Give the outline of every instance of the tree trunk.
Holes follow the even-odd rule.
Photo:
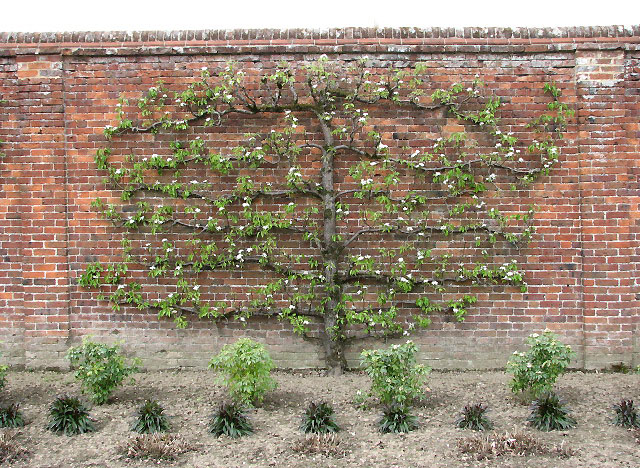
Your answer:
[[[324,307],[324,327],[323,342],[325,353],[325,360],[329,375],[341,375],[346,368],[346,361],[344,353],[344,349],[343,330],[339,323],[338,306],[342,292],[341,288],[337,285],[335,281],[337,270],[337,262],[334,254],[334,258],[329,259],[325,264],[326,288],[327,300]]]
[[[323,112],[316,111],[325,142],[323,149],[321,173],[321,178],[323,205],[323,228],[322,251],[324,267],[326,301],[324,305],[324,332],[322,338],[328,375],[341,375],[346,368],[346,361],[344,353],[344,331],[339,319],[339,306],[343,290],[338,282],[338,260],[340,249],[340,244],[337,238],[336,213],[334,182],[334,140],[329,123],[325,121]]]
[[[325,330],[323,340],[323,344],[325,355],[325,361],[327,368],[327,375],[332,376],[342,375],[346,367],[346,360],[344,352],[344,341],[340,338],[342,334],[341,330],[335,335],[333,331],[336,324],[335,317],[335,313],[327,313],[324,320]]]

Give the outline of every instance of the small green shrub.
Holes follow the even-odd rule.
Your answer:
[[[249,406],[261,403],[266,392],[276,388],[276,383],[270,374],[273,367],[273,363],[267,351],[263,345],[248,338],[242,338],[232,344],[225,345],[218,354],[211,359],[209,367],[224,374],[217,381],[226,386],[232,399],[237,403]]]
[[[565,371],[574,355],[570,347],[560,342],[555,334],[549,331],[540,334],[534,333],[528,337],[526,341],[529,346],[528,352],[514,352],[507,364],[507,371],[513,374],[513,379],[510,384],[513,393],[524,392],[535,398],[545,392],[550,392],[559,375]]]
[[[216,436],[226,435],[233,438],[241,437],[252,433],[253,429],[247,418],[238,404],[232,403],[223,403],[214,414],[210,422],[209,431]]]
[[[381,404],[386,405],[397,403],[401,405],[411,404],[412,400],[423,394],[423,386],[430,369],[416,363],[416,357],[417,347],[411,340],[401,345],[395,344],[386,349],[370,350],[364,350],[361,354],[361,362],[366,372],[372,380],[370,394],[376,396]]]
[[[404,405],[396,403],[393,403],[389,405],[385,405],[383,409],[383,415],[378,423],[379,430],[384,433],[406,433],[416,429],[418,426],[416,417],[411,414],[408,407]]]
[[[94,430],[87,408],[82,404],[78,398],[66,396],[56,398],[50,407],[49,414],[50,417],[47,429],[57,433],[63,433],[66,435],[72,435],[90,432]]]
[[[620,403],[613,405],[615,413],[614,424],[617,425],[628,428],[636,428],[640,427],[640,419],[634,405],[633,399],[622,399]]]
[[[137,411],[137,417],[132,427],[132,430],[142,434],[149,433],[164,432],[169,429],[169,424],[166,416],[164,413],[164,409],[156,400],[146,400]]]
[[[138,371],[139,360],[135,358],[129,366],[126,362],[125,357],[120,354],[120,347],[116,345],[110,346],[85,339],[81,346],[73,347],[69,349],[67,356],[75,370],[75,378],[81,381],[83,389],[89,393],[93,403],[102,404],[106,403],[112,392],[129,376]]]
[[[493,425],[487,417],[486,417],[487,407],[481,404],[473,404],[471,405],[466,405],[463,409],[459,418],[455,421],[456,427],[464,429],[470,429],[479,431],[492,429]]]
[[[8,405],[4,405],[0,406],[0,428],[16,428],[24,426],[24,419],[22,414],[19,410],[19,404],[12,404]]]
[[[340,428],[334,420],[334,409],[326,402],[311,402],[305,411],[300,428],[303,432],[321,434],[338,432]]]
[[[539,396],[539,398],[533,402],[530,408],[531,414],[527,420],[532,426],[541,431],[566,430],[575,427],[578,422],[569,414],[569,410],[564,406],[564,402],[553,392],[545,392]]]

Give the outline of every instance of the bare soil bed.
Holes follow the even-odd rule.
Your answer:
[[[210,371],[181,371],[149,372],[136,375],[136,384],[128,384],[117,390],[107,405],[91,407],[91,415],[96,421],[96,432],[70,437],[53,434],[45,429],[49,404],[59,393],[80,394],[80,388],[70,373],[42,372],[11,372],[3,393],[5,402],[19,402],[27,423],[16,438],[29,452],[25,458],[12,462],[11,466],[36,468],[101,467],[140,467],[163,466],[188,467],[531,467],[541,468],[640,467],[640,448],[632,432],[612,425],[612,405],[624,397],[640,402],[640,375],[571,372],[561,378],[557,389],[571,408],[578,422],[578,428],[563,432],[543,433],[526,427],[528,408],[512,396],[507,386],[509,376],[501,372],[435,372],[431,374],[425,397],[413,411],[419,417],[420,429],[407,434],[382,434],[377,431],[378,408],[357,409],[353,402],[357,390],[368,390],[368,379],[364,374],[350,373],[340,377],[323,377],[316,372],[276,373],[279,388],[269,394],[262,407],[248,412],[256,434],[240,439],[217,438],[208,433],[207,424],[213,409],[225,396],[224,388],[213,384],[214,376]],[[453,423],[465,403],[486,403],[497,433],[520,431],[532,435],[542,443],[576,453],[567,458],[552,454],[523,456],[506,455],[482,461],[461,453],[457,441],[476,435],[473,431],[456,429]],[[172,431],[195,448],[173,460],[126,460],[120,447],[132,436],[130,428],[135,410],[147,398],[157,398],[171,417]],[[302,436],[298,428],[303,411],[310,400],[329,401],[335,408],[338,423],[343,429],[339,436],[339,454],[330,456],[296,452],[294,448]]]

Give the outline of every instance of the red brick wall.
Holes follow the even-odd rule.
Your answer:
[[[102,128],[115,122],[114,107],[121,92],[134,97],[162,78],[168,86],[190,79],[205,65],[215,69],[232,59],[257,69],[273,67],[277,61],[311,60],[325,52],[332,60],[347,60],[363,55],[398,66],[403,62],[427,61],[434,79],[443,85],[480,73],[490,89],[508,102],[503,117],[540,110],[542,84],[554,80],[563,91],[563,99],[576,109],[576,119],[567,132],[559,166],[520,196],[539,205],[534,241],[517,255],[525,268],[530,289],[526,294],[501,288],[485,289],[463,323],[436,319],[431,328],[415,336],[425,358],[434,367],[502,367],[511,351],[530,333],[551,327],[578,350],[578,367],[600,367],[616,362],[638,365],[639,258],[640,28],[608,28],[526,29],[356,29],[317,31],[214,31],[135,33],[0,34],[0,97],[9,101],[0,108],[0,150],[6,154],[0,162],[2,190],[0,197],[0,339],[8,361],[32,367],[63,366],[65,349],[85,333],[121,340],[149,366],[204,365],[212,353],[235,336],[249,334],[267,343],[281,367],[303,367],[320,365],[320,350],[294,336],[283,323],[255,319],[248,327],[197,321],[187,330],[176,330],[171,323],[157,320],[155,313],[124,309],[117,313],[75,283],[89,261],[114,259],[122,233],[99,217],[90,207],[92,199],[115,197],[105,187],[93,161],[95,150],[105,144]],[[349,355],[355,360],[357,347]]]

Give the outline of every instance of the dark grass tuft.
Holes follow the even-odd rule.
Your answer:
[[[24,419],[22,414],[19,410],[19,404],[11,404],[7,405],[0,406],[0,427],[5,428],[14,428],[23,427],[25,424]]]
[[[486,415],[488,408],[479,403],[478,404],[466,405],[463,409],[460,416],[455,422],[456,427],[464,429],[470,429],[479,431],[492,429],[493,425]]]
[[[553,392],[545,392],[538,399],[534,401],[530,407],[531,413],[527,420],[531,426],[541,431],[566,430],[576,426],[577,422],[570,414],[569,409],[565,406],[563,401]]]
[[[93,425],[87,409],[78,398],[65,395],[57,398],[51,405],[49,412],[50,417],[47,429],[57,433],[63,433],[66,435],[74,435],[94,431]]]
[[[394,403],[383,408],[383,415],[379,421],[378,424],[380,431],[384,433],[405,433],[415,430],[418,426],[416,417],[411,414],[409,409],[407,406]]]
[[[142,434],[161,432],[166,432],[169,428],[169,424],[166,416],[164,413],[164,409],[156,400],[146,400],[137,411],[137,416],[136,420],[132,426],[132,430]]]
[[[217,436],[226,435],[233,438],[241,437],[253,433],[253,428],[242,410],[237,404],[231,403],[222,403],[214,414],[210,422],[209,431]]]
[[[334,411],[329,403],[322,401],[320,402],[311,402],[305,411],[300,428],[303,432],[321,434],[338,432],[340,428],[334,420]]]
[[[619,404],[612,405],[615,412],[614,423],[616,425],[628,428],[636,428],[640,427],[640,419],[638,416],[637,410],[635,409],[633,400],[629,399],[622,399]]]

